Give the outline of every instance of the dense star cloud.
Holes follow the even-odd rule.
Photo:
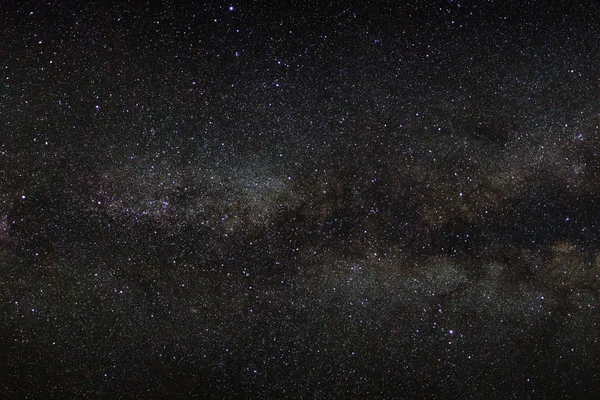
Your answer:
[[[593,398],[599,388],[600,202],[599,8],[593,1],[572,5],[482,1],[382,2],[294,2],[273,6],[258,2],[211,2],[188,5],[131,1],[112,6],[68,1],[30,1],[1,7],[0,174],[0,355],[0,392],[3,398],[227,398],[231,397],[388,398]]]

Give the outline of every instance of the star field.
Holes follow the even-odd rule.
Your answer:
[[[600,51],[599,6],[592,1],[575,4],[483,1],[374,2],[212,2],[183,5],[172,2],[125,1],[114,5],[66,0],[17,2],[0,6],[0,358],[0,397],[5,398],[562,398],[593,399],[600,388],[600,230]]]

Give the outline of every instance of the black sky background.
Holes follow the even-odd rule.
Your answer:
[[[599,210],[600,51],[599,5],[594,2],[415,1],[411,2],[204,2],[192,3],[124,1],[114,5],[69,1],[4,2],[0,9],[0,300],[0,387],[3,398],[547,398],[596,398],[600,368],[598,297],[600,293]]]

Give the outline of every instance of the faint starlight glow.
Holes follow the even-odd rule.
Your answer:
[[[220,3],[200,2],[67,7],[64,2],[26,2],[1,14],[4,48],[0,171],[0,288],[6,299],[1,327],[3,392],[12,398],[51,397],[121,397],[198,398],[358,397],[363,398],[509,398],[596,398],[600,369],[598,340],[600,279],[598,127],[597,92],[600,7],[555,1],[540,15],[525,4],[452,2],[392,2],[383,8],[361,2]]]

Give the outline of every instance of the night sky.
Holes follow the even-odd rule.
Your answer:
[[[49,398],[420,398],[457,399],[596,398],[600,385],[600,3],[593,1],[396,1],[194,2],[140,2],[32,1],[2,1],[0,16],[0,393],[1,399]]]

